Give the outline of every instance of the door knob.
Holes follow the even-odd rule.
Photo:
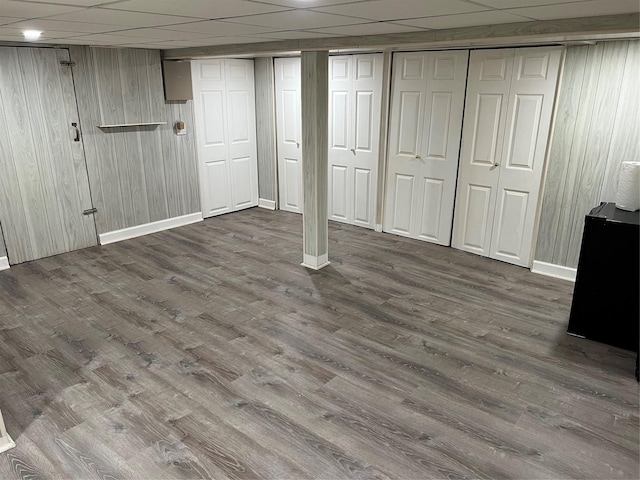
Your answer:
[[[416,154],[415,157],[417,159],[421,159],[421,156],[418,154]]]
[[[354,156],[355,154],[356,156],[356,152],[355,148],[352,148],[350,149]]]
[[[495,162],[490,168],[490,170],[492,170],[497,167],[499,167],[499,163],[497,162]]]
[[[296,144],[297,148],[300,148],[300,143],[296,141]]]

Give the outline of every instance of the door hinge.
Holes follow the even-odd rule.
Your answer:
[[[74,61],[66,60],[61,60],[60,63],[60,65],[67,66],[75,66],[75,62]]]
[[[95,214],[97,212],[97,208],[94,207],[94,208],[84,210],[83,213],[83,215],[88,215]]]

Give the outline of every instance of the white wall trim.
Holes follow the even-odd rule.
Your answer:
[[[576,278],[577,270],[578,269],[539,261],[534,261],[531,270],[534,273],[540,274],[557,278],[570,281],[575,282]]]
[[[261,198],[260,197],[258,205],[259,207],[271,210],[275,210],[276,208],[276,202],[272,200],[269,200]]]
[[[166,230],[202,221],[203,217],[202,212],[190,214],[158,221],[118,230],[105,233],[99,235],[99,241],[101,245],[105,245],[116,242]]]
[[[4,437],[0,437],[0,453],[2,453],[6,451],[16,447],[15,443],[8,434]]]
[[[5,270],[10,268],[10,266],[7,255],[2,257],[0,257],[0,271]]]
[[[301,265],[308,268],[315,270],[319,270],[324,267],[330,264],[328,260],[328,253],[320,256],[316,256],[304,254],[304,260]]]
[[[11,438],[7,432],[2,415],[0,410],[0,453],[4,452],[16,446],[15,442]]]

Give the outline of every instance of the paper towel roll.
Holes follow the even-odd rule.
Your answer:
[[[616,207],[623,210],[632,211],[640,209],[640,162],[622,162],[621,167],[616,202]]]

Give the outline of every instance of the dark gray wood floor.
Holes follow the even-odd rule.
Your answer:
[[[330,227],[330,266],[317,273],[301,268],[301,216],[253,209],[166,232],[20,265],[0,274],[0,407],[18,447],[0,456],[0,478],[281,478],[639,478],[639,431],[638,386],[633,376],[634,357],[631,353],[565,335],[573,284],[529,273],[524,269],[443,247],[334,223]]]

